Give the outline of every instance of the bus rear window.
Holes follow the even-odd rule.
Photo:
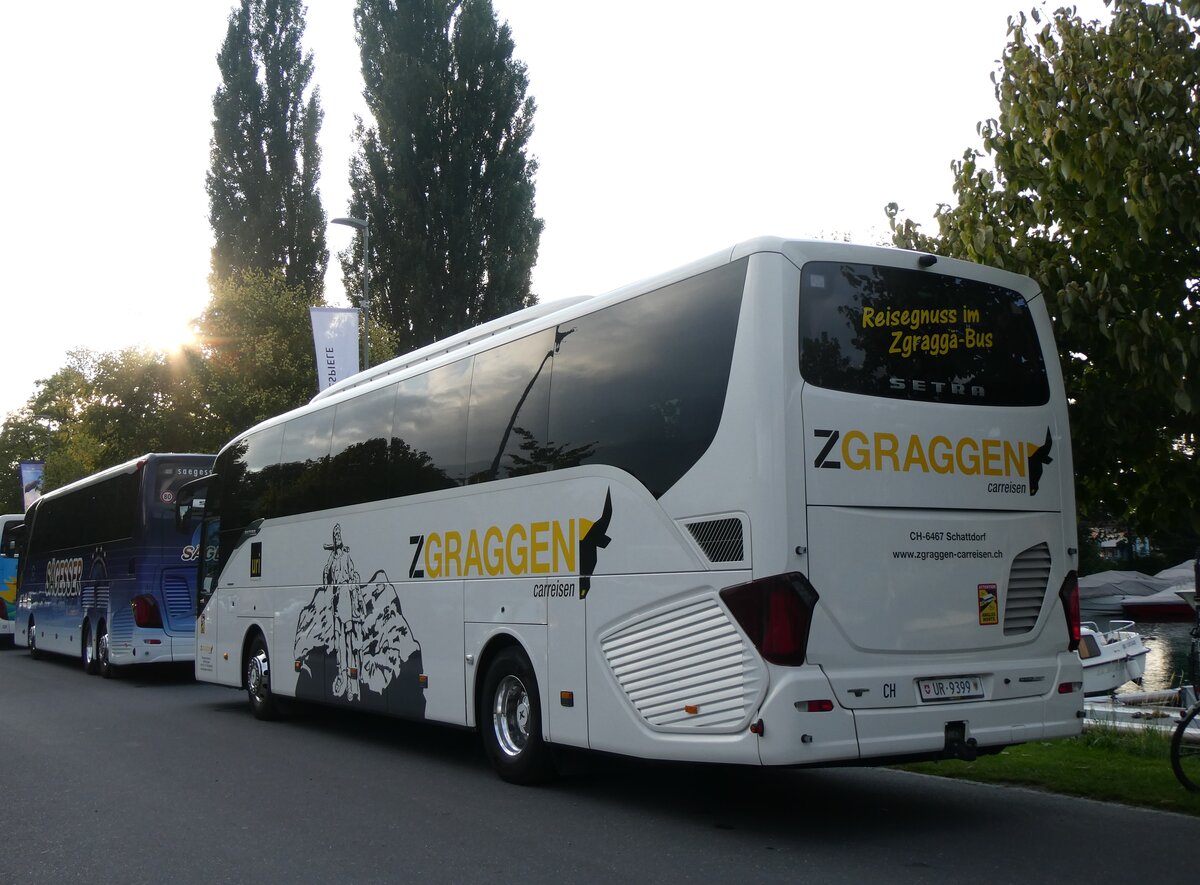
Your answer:
[[[168,461],[158,463],[154,479],[155,483],[153,495],[149,502],[155,516],[165,515],[174,519],[174,506],[179,489],[187,482],[210,474],[212,470],[211,466],[194,463],[177,463]]]
[[[804,380],[821,387],[853,393],[907,400],[1001,406],[1040,406],[1048,401],[1049,389],[1035,326],[1024,297],[1015,291],[978,281],[933,272],[873,265],[811,261],[803,266],[800,296],[800,369]]]

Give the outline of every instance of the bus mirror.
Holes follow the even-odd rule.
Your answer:
[[[0,544],[0,556],[8,558],[15,558],[19,556],[22,550],[24,533],[24,524],[12,522],[5,526]]]

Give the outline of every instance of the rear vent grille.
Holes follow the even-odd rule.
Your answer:
[[[1030,632],[1035,626],[1044,603],[1051,569],[1051,559],[1048,544],[1041,543],[1022,552],[1015,559],[1010,570],[1004,620],[1004,635],[1018,635]]]
[[[653,728],[668,731],[702,731],[727,732],[741,727],[755,707],[762,687],[761,678],[741,636],[715,599],[692,600],[654,614],[601,639],[602,652],[618,682],[643,720]]]
[[[110,653],[116,654],[127,655],[131,652],[133,645],[132,641],[134,624],[133,615],[131,609],[128,605],[123,605],[111,611],[112,622],[108,625]]]
[[[687,524],[688,529],[709,560],[714,563],[741,562],[744,558],[743,529],[741,520],[737,518],[721,518]]]
[[[193,599],[188,582],[183,576],[171,573],[164,573],[162,581],[162,587],[167,609],[168,619],[172,628],[186,632],[193,631],[195,617]]]

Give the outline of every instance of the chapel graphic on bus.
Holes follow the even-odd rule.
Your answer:
[[[414,718],[424,718],[425,704],[421,648],[403,614],[397,591],[381,568],[366,581],[362,581],[338,523],[332,530],[332,542],[323,546],[328,552],[320,586],[300,614],[294,646],[294,660],[298,675],[296,696],[303,699],[352,703],[363,708]]]

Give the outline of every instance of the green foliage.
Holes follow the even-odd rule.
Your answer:
[[[0,504],[6,513],[22,509],[16,475],[19,460],[45,459],[44,491],[148,452],[212,451],[217,442],[212,436],[210,418],[198,380],[195,354],[170,355],[133,349],[99,355],[83,349],[70,352],[66,366],[41,383],[37,392],[21,410],[9,416],[0,432],[0,468],[14,479],[0,490]]]
[[[529,281],[544,223],[533,214],[536,162],[525,153],[533,125],[534,100],[525,96],[528,82],[524,65],[512,58],[513,44],[508,25],[498,25],[490,0],[358,0],[355,15],[367,101],[374,125],[360,123],[355,136],[359,149],[351,164],[351,215],[370,218],[371,309],[395,331],[400,350],[408,350],[536,302]],[[341,258],[348,293],[361,293],[362,237]]]
[[[306,402],[317,390],[308,307],[320,304],[326,262],[325,219],[318,193],[320,106],[315,89],[305,98],[313,70],[312,54],[301,52],[305,10],[298,0],[242,0],[232,14],[218,60],[223,80],[215,95],[211,166],[207,181],[214,240],[211,302],[198,322],[203,344],[174,355],[133,350],[101,354],[82,350],[71,353],[66,366],[44,381],[25,407],[7,418],[0,432],[0,467],[14,479],[0,486],[0,507],[20,509],[17,461],[44,458],[46,490],[147,452],[214,452],[234,434],[263,419]],[[375,329],[373,347],[390,348],[393,342],[386,329]]]
[[[280,271],[268,274],[252,269],[213,283],[213,299],[197,323],[204,357],[200,370],[212,428],[222,443],[255,423],[306,403],[318,390],[309,311],[319,300],[303,287],[288,285]]]
[[[8,513],[21,509],[16,467],[19,460],[44,459],[46,491],[147,452],[216,452],[229,438],[258,422],[307,402],[318,390],[308,310],[318,299],[301,286],[288,286],[281,271],[268,274],[252,269],[213,282],[213,298],[197,324],[201,345],[170,355],[133,349],[99,355],[86,350],[72,351],[66,366],[44,381],[25,407],[9,416],[0,432],[0,469],[14,479],[0,486],[0,504]],[[388,347],[387,330],[378,330],[381,346]]]
[[[329,255],[324,242],[326,222],[318,191],[320,152],[317,139],[322,119],[318,93],[315,89],[305,98],[313,71],[312,54],[301,51],[305,9],[298,0],[243,0],[230,16],[227,34],[217,59],[223,80],[215,94],[211,166],[207,178],[211,223],[215,239],[212,255],[213,276],[220,281],[239,270],[282,271],[288,284],[319,296]]]
[[[1196,457],[1200,346],[1195,317],[1200,294],[1200,45],[1196,29],[1175,4],[1112,0],[1113,19],[1105,24],[1083,22],[1072,8],[1060,9],[1044,24],[1037,12],[1010,21],[1009,42],[994,80],[1000,113],[979,125],[983,151],[967,150],[952,166],[957,205],[937,208],[938,235],[926,236],[891,203],[888,210],[896,245],[963,258],[1027,274],[1040,282],[1054,320],[1069,395],[1080,513],[1085,517],[1115,516],[1149,532],[1184,525],[1200,530],[1200,477]],[[1200,14],[1200,2],[1187,2],[1187,15]]]

